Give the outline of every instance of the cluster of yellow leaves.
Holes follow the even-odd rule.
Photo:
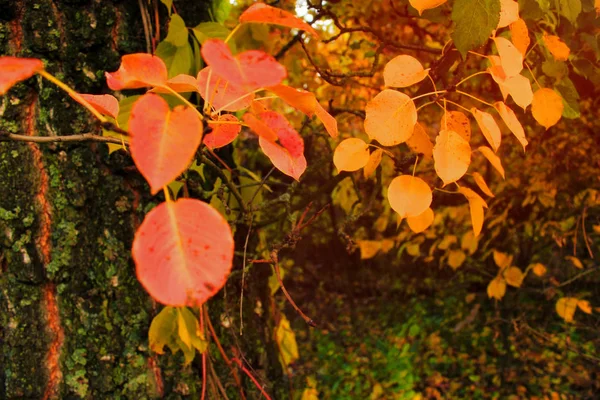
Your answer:
[[[590,303],[586,300],[582,300],[572,297],[563,297],[558,300],[556,304],[556,310],[560,317],[564,319],[565,322],[573,322],[573,318],[576,310],[578,308],[585,313],[590,314],[592,313],[592,309]]]
[[[493,258],[495,263],[499,269],[498,275],[490,282],[487,289],[488,297],[496,299],[500,301],[505,294],[507,285],[509,285],[517,288],[521,286],[526,274],[519,268],[512,265],[513,260],[513,256],[496,250],[493,250]]]

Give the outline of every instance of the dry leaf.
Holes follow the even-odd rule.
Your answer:
[[[506,290],[506,283],[501,277],[496,277],[489,283],[487,289],[487,293],[489,298],[494,298],[500,301],[505,294]]]
[[[497,28],[498,29],[508,26],[519,19],[519,5],[516,1],[512,0],[500,0],[501,9],[500,12],[500,17]]]
[[[455,182],[461,178],[466,172],[471,161],[471,148],[469,144],[464,138],[454,131],[448,130],[441,130],[436,139],[436,143],[433,149],[434,166],[437,174],[444,182],[444,186],[450,183]]]
[[[381,149],[377,149],[371,153],[369,157],[369,159],[367,163],[364,167],[363,172],[365,178],[369,178],[375,170],[376,170],[380,163],[383,155],[383,150]]]
[[[577,304],[578,307],[584,312],[588,314],[591,314],[592,312],[592,308],[588,300],[579,300]]]
[[[440,124],[441,129],[454,131],[464,138],[469,143],[471,136],[471,128],[469,118],[463,113],[459,111],[446,111],[442,117]]]
[[[569,297],[563,297],[557,301],[556,306],[556,310],[559,315],[567,322],[573,322],[573,317],[575,312],[579,301],[577,298]]]
[[[510,266],[512,263],[513,259],[513,255],[510,255],[506,253],[495,250],[493,250],[493,258],[495,263],[501,270],[506,268]]]
[[[507,77],[518,75],[522,71],[523,67],[523,55],[508,39],[501,37],[495,37],[494,41],[498,50],[502,66]]]
[[[525,152],[528,142],[526,138],[524,130],[521,124],[512,110],[502,102],[495,102],[494,106],[498,112],[504,122],[516,138],[518,139],[522,146]]]
[[[433,145],[430,139],[428,134],[424,128],[421,123],[417,122],[414,127],[413,133],[410,137],[406,142],[409,148],[415,153],[422,154],[427,158],[431,159],[433,155]]]
[[[531,266],[530,267],[535,275],[540,277],[546,274],[547,270],[545,266],[544,265],[540,263],[536,263]]]
[[[473,172],[473,177],[475,181],[475,182],[482,192],[491,197],[495,197],[488,186],[481,174],[477,172]]]
[[[584,267],[582,263],[577,257],[571,256],[566,256],[565,259],[569,261],[575,267],[579,269],[583,269]]]
[[[510,267],[504,271],[504,277],[507,284],[517,288],[521,286],[524,278],[525,276],[521,270],[517,267]]]

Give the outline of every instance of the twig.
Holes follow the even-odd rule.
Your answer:
[[[29,136],[17,134],[4,134],[4,132],[0,132],[0,142],[17,141],[24,142],[45,143],[68,142],[82,142],[89,141],[129,145],[128,143],[117,138],[111,137],[107,137],[91,133],[60,136]]]
[[[241,210],[245,215],[247,213],[247,209],[242,197],[241,194],[236,187],[219,167],[209,159],[206,156],[202,155],[200,161],[208,166],[213,169],[222,180],[225,185],[227,186],[238,202]]]
[[[273,400],[271,398],[266,392],[256,379],[250,372],[242,363],[239,359],[233,357],[232,361],[239,365],[239,366],[246,375],[250,378],[257,388],[266,399],[271,400]]]

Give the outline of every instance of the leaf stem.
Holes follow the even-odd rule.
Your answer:
[[[461,108],[466,111],[470,113],[471,111],[465,107],[455,102],[445,99],[445,101],[458,107]]]
[[[204,120],[204,116],[203,115],[196,107],[196,106],[186,99],[183,96],[167,85],[165,85],[160,87],[167,90],[185,104],[196,112],[200,119],[200,120]]]
[[[455,92],[469,97],[482,103],[487,105],[491,107],[494,107],[493,104],[492,104],[480,99],[477,97],[470,94],[469,93],[458,90]]]
[[[237,24],[233,30],[232,30],[224,41],[226,43],[228,43],[239,29],[241,26],[241,24]]]
[[[534,75],[532,70],[527,62],[524,62],[525,65],[529,71],[534,81],[540,89],[543,88],[539,83]]]
[[[410,98],[413,100],[413,101],[420,98],[426,97],[432,95],[440,94],[448,92],[445,90],[437,90],[430,92]]]
[[[487,74],[487,71],[480,71],[466,77],[460,81],[455,85],[457,87],[461,85],[461,84],[474,77],[478,75],[485,74]]]

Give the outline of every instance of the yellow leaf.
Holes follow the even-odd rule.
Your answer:
[[[429,69],[425,70],[420,62],[414,57],[407,55],[399,55],[392,59],[385,65],[383,73],[385,85],[389,87],[408,87],[423,80],[428,74]]]
[[[500,269],[504,269],[511,265],[512,264],[513,256],[496,250],[493,250],[493,258],[495,263]]]
[[[510,24],[509,30],[510,29],[512,41],[515,47],[520,51],[524,57],[529,46],[530,42],[529,34],[527,26],[524,20],[519,18],[519,19]]]
[[[383,239],[381,242],[381,250],[384,254],[389,252],[395,245],[395,241],[391,239]]]
[[[579,269],[583,269],[584,267],[582,263],[577,257],[571,256],[566,256],[565,259],[570,261],[573,266]]]
[[[428,208],[421,214],[417,216],[407,218],[407,222],[411,230],[415,233],[420,233],[424,231],[433,223],[434,219],[434,213],[432,209]]]
[[[567,322],[573,322],[573,317],[575,312],[579,301],[577,298],[569,297],[563,297],[558,300],[556,304],[556,310],[560,317],[561,317]]]
[[[439,244],[438,247],[441,250],[447,250],[452,244],[457,243],[458,239],[455,235],[446,235]]]
[[[482,154],[492,165],[505,180],[505,172],[502,165],[500,158],[488,147],[484,146],[482,146],[477,149],[482,153]]]
[[[421,154],[430,159],[432,158],[433,154],[433,145],[425,129],[421,123],[417,122],[414,127],[413,133],[410,137],[406,142],[406,143],[411,150],[416,153]]]
[[[364,167],[363,172],[365,178],[369,178],[375,170],[376,170],[380,163],[382,158],[383,152],[381,149],[377,149],[371,153],[369,157],[369,159],[367,163]]]
[[[570,50],[568,46],[557,36],[551,35],[547,35],[545,32],[542,39],[546,47],[550,52],[556,61],[567,61],[570,54]]]
[[[310,117],[314,115],[317,106],[317,102],[314,94],[310,92],[294,88],[283,84],[269,87],[267,89],[275,94],[289,105],[299,110]]]
[[[501,143],[501,132],[495,120],[492,115],[486,112],[481,111],[475,108],[472,108],[471,111],[476,120],[476,121],[484,136],[494,151],[495,152],[497,151]]]
[[[544,275],[547,271],[546,267],[542,264],[541,263],[537,263],[530,266],[530,267],[535,275],[540,277]]]
[[[452,250],[449,252],[448,259],[448,264],[455,270],[459,268],[464,262],[466,260],[466,256],[464,252],[461,250]]]
[[[177,314],[175,308],[168,306],[162,309],[160,313],[155,316],[152,320],[148,334],[149,336],[149,345],[151,350],[159,354],[164,354],[164,346],[172,343],[174,339],[173,338],[177,324]]]
[[[507,283],[508,284],[514,287],[520,287],[522,284],[524,277],[525,277],[522,271],[517,267],[509,267],[504,273],[504,277]]]
[[[471,217],[474,234],[475,236],[479,235],[482,229],[484,217],[483,208],[487,208],[487,203],[475,192],[468,188],[460,187],[459,190],[467,199],[469,203]]]
[[[475,181],[475,182],[482,192],[491,197],[495,197],[486,183],[483,177],[477,172],[473,172],[473,177]]]
[[[416,257],[420,255],[420,247],[418,243],[410,243],[406,246],[406,250],[408,254],[414,257]]]
[[[553,90],[548,88],[541,88],[534,93],[532,104],[532,113],[537,122],[539,123],[547,129],[556,124],[560,119],[562,115],[564,106],[561,96]]]
[[[366,116],[364,123],[364,127],[366,132],[372,140],[376,140],[384,146],[392,146],[406,141],[412,135],[417,119],[417,113],[415,105],[412,99],[406,95],[397,91],[389,89],[385,89],[372,99],[365,108]]]
[[[445,186],[450,183],[455,182],[461,178],[466,172],[471,161],[471,148],[468,142],[461,136],[457,132],[449,130],[441,130],[436,139],[436,143],[433,149],[434,167],[437,174],[442,180]]]
[[[359,247],[361,255],[361,259],[369,259],[374,257],[379,251],[382,247],[382,243],[380,241],[364,240],[357,240],[356,242]]]
[[[591,314],[592,312],[592,308],[588,300],[579,300],[577,304],[578,307],[584,312],[588,314]]]
[[[440,5],[445,3],[447,0],[409,0],[411,6],[415,8],[419,13],[420,16],[424,10],[434,8]]]
[[[500,17],[497,29],[509,26],[511,24],[519,19],[519,5],[516,1],[512,0],[500,0],[501,9],[500,10]]]
[[[502,102],[495,102],[494,106],[498,112],[504,122],[516,138],[517,138],[522,145],[524,152],[528,143],[524,130],[521,124],[517,118],[514,112]]]
[[[428,184],[420,178],[408,175],[402,175],[393,179],[388,188],[388,200],[393,210],[397,212],[401,218],[418,216],[424,212],[431,205],[432,199],[432,192]]]
[[[461,136],[469,143],[471,136],[471,130],[469,118],[463,113],[458,111],[446,111],[442,117],[442,119],[440,122],[440,127],[444,130],[449,130],[453,131],[457,133]]]
[[[302,394],[301,400],[319,400],[318,395],[319,393],[317,389],[313,388],[305,388]]]
[[[498,50],[502,66],[507,77],[519,75],[523,68],[523,55],[508,39],[501,37],[494,37],[494,41]]]
[[[361,139],[357,138],[349,138],[344,140],[336,147],[333,158],[334,164],[338,170],[338,172],[345,171],[355,171],[364,167],[368,163],[370,156],[368,148],[368,144]]]
[[[177,308],[177,315],[178,333],[179,337],[184,344],[189,348],[193,347],[192,346],[190,334],[187,328],[183,315],[181,311],[181,308]]]
[[[496,277],[489,283],[487,289],[487,293],[489,298],[494,298],[500,301],[505,294],[506,290],[506,283],[501,277]]]
[[[469,255],[473,255],[476,251],[478,246],[478,240],[474,235],[473,231],[468,231],[462,236],[461,241],[461,249],[467,251]]]
[[[299,354],[295,335],[287,318],[281,313],[281,318],[276,329],[276,339],[279,346],[279,359],[285,369],[289,365],[299,358]]]

